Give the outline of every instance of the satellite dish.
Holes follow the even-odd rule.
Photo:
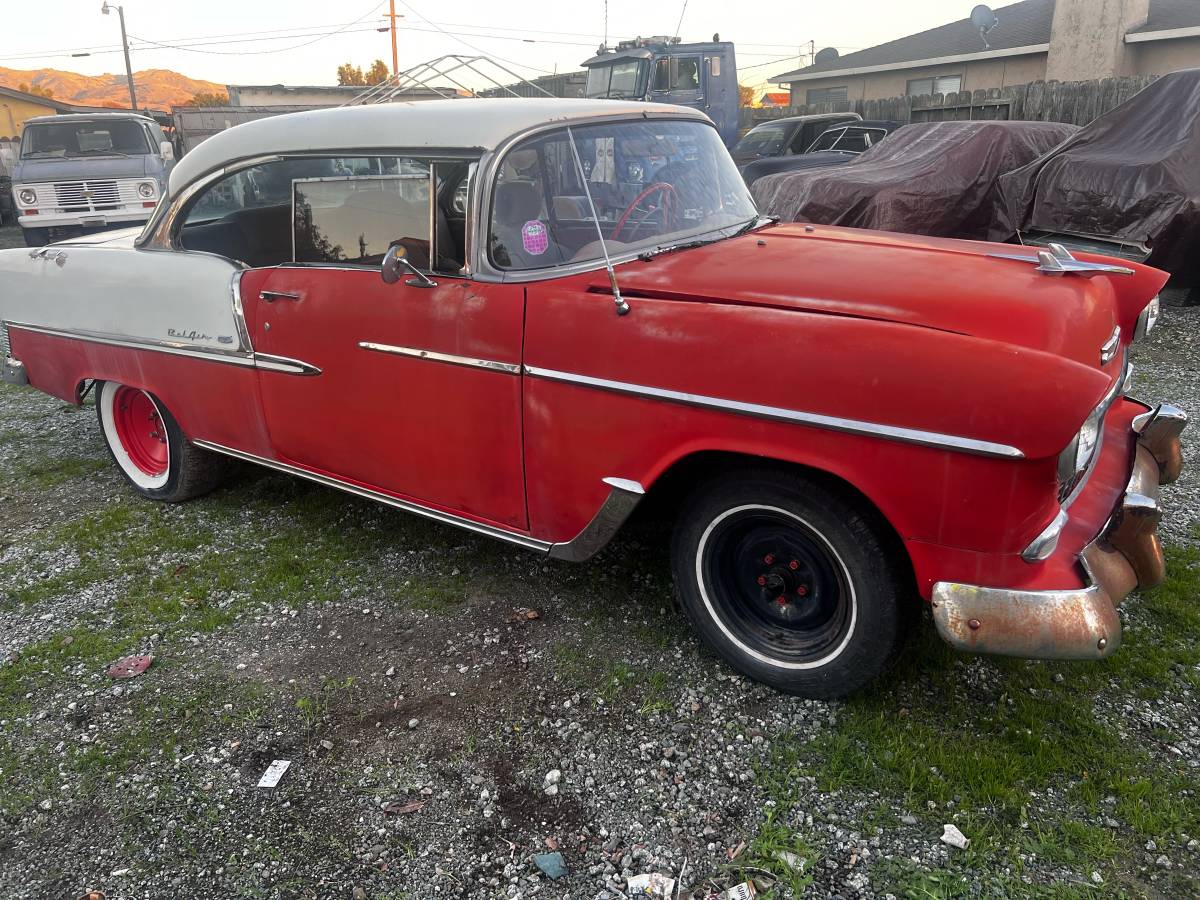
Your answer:
[[[834,47],[826,47],[816,53],[814,59],[814,64],[822,64],[827,62],[831,62],[839,58],[839,51]]]
[[[979,4],[972,9],[970,19],[973,25],[978,29],[986,50],[991,48],[986,36],[999,24],[999,20],[991,8],[983,4]]]

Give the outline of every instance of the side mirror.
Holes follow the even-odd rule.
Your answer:
[[[162,141],[160,144],[160,153],[163,160],[168,162],[173,161],[175,157],[173,145],[168,141]]]
[[[426,288],[436,287],[437,283],[418,270],[407,258],[407,251],[401,244],[394,244],[387,250],[381,265],[381,279],[388,284],[394,284],[400,280],[402,273],[406,272],[414,276],[404,282],[407,286]]]

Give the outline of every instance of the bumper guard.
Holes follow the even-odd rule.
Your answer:
[[[1048,591],[1025,591],[942,582],[934,584],[932,606],[937,632],[955,648],[971,652],[1040,659],[1101,659],[1116,651],[1121,642],[1121,624],[1116,606],[1133,590],[1158,586],[1165,577],[1165,561],[1156,528],[1162,516],[1158,486],[1176,480],[1182,468],[1180,435],[1187,422],[1187,414],[1172,405],[1164,404],[1133,419],[1133,430],[1138,434],[1132,473],[1121,501],[1100,534],[1082,550],[1080,560],[1091,583],[1085,588]]]

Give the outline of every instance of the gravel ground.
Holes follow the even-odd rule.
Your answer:
[[[775,897],[1200,896],[1200,664],[1200,658],[1173,639],[1161,600],[1127,602],[1128,645],[1111,664],[1052,665],[965,658],[948,652],[923,627],[895,675],[866,697],[842,704],[786,698],[734,675],[697,644],[676,613],[660,532],[649,526],[633,531],[587,566],[561,565],[274,474],[245,469],[214,496],[176,508],[136,500],[107,462],[90,405],[78,411],[34,392],[0,387],[0,892],[7,898],[74,898],[90,887],[124,898],[208,897],[623,897],[637,873],[663,872],[700,898],[750,878]],[[1157,333],[1136,355],[1136,391],[1200,411],[1200,308],[1170,307]],[[1191,444],[1184,478],[1168,490],[1164,540],[1186,555],[1200,524],[1200,461]],[[133,651],[154,654],[154,664],[139,678],[114,683],[106,665]],[[533,856],[559,852],[570,874],[551,881]],[[277,788],[255,787],[270,761],[292,761]],[[955,823],[973,842],[965,851],[939,841],[944,823]],[[1200,571],[1200,557],[1184,555],[1182,569]]]

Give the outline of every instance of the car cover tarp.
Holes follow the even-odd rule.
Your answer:
[[[993,216],[995,182],[1001,174],[1022,167],[1056,146],[1077,130],[1077,126],[1056,123],[989,121],[953,121],[907,125],[847,164],[840,167],[771,175],[755,181],[751,189],[761,212],[787,220],[959,238],[986,238]]]
[[[998,200],[991,235],[994,240],[1008,240],[1019,232],[1042,231],[1102,237],[1122,242],[1152,243],[1150,263],[1178,275],[1200,276],[1200,155],[1200,68],[1164,75],[1121,105],[1092,122],[1044,158],[1000,178],[997,188]]]

